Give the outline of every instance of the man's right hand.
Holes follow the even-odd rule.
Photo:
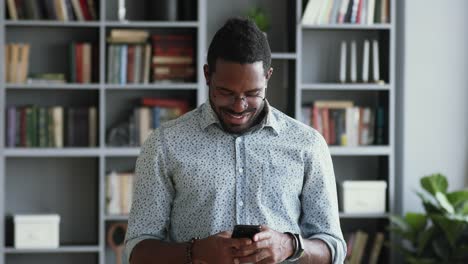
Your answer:
[[[245,238],[235,239],[231,238],[232,232],[226,231],[204,238],[205,239],[196,240],[193,246],[192,253],[193,263],[198,264],[209,264],[213,263],[220,264],[234,264],[234,249],[238,249],[242,246],[250,245],[252,242],[250,238]]]

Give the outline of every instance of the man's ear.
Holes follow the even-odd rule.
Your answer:
[[[270,67],[266,74],[266,79],[267,83],[268,81],[271,77],[273,73],[273,69],[274,68]]]
[[[209,87],[210,83],[210,74],[209,67],[206,63],[203,67],[205,79],[206,81],[206,83]]]

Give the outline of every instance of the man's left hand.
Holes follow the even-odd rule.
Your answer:
[[[234,257],[238,257],[236,263],[251,263],[270,264],[282,262],[287,258],[292,255],[294,250],[293,245],[293,238],[286,234],[278,232],[266,226],[262,225],[262,231],[254,235],[252,244],[243,246],[235,252]]]

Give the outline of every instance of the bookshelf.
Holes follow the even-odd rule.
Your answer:
[[[5,216],[10,214],[38,210],[39,213],[56,212],[62,216],[60,248],[48,250],[17,250],[9,243],[0,246],[0,264],[34,263],[115,263],[115,258],[106,241],[107,230],[112,223],[127,221],[127,215],[107,215],[106,210],[106,175],[111,170],[132,170],[140,149],[136,147],[115,147],[107,145],[107,131],[133,107],[130,101],[145,96],[174,96],[188,99],[194,107],[206,101],[207,95],[202,68],[211,38],[227,17],[243,15],[250,6],[262,6],[272,18],[271,26],[267,33],[272,50],[273,77],[269,84],[267,95],[271,104],[296,119],[300,119],[302,105],[320,99],[353,100],[357,104],[377,106],[382,104],[388,114],[385,144],[353,147],[330,146],[337,181],[355,179],[383,179],[387,181],[387,211],[382,214],[353,214],[339,213],[344,233],[359,229],[363,229],[371,233],[385,230],[389,214],[394,212],[395,198],[394,146],[395,82],[395,0],[391,1],[390,23],[367,25],[344,24],[302,25],[301,20],[306,0],[278,1],[273,4],[266,0],[240,1],[197,0],[195,19],[180,21],[149,20],[136,5],[128,10],[128,21],[120,22],[117,18],[117,0],[98,0],[98,19],[93,21],[7,20],[5,0],[0,0],[0,39],[3,43],[16,42],[31,42],[30,72],[44,71],[52,73],[68,66],[67,55],[68,42],[77,41],[90,41],[98,45],[98,61],[97,76],[91,83],[39,84],[27,84],[7,83],[4,75],[0,74],[0,107],[5,110],[10,105],[28,104],[49,105],[92,105],[98,108],[98,138],[96,147],[32,148],[6,148],[6,114],[0,116],[0,234],[6,234]],[[107,37],[111,29],[143,29],[153,33],[165,31],[176,32],[194,32],[196,41],[196,81],[192,83],[111,84],[107,82]],[[385,84],[361,83],[338,83],[335,77],[338,67],[338,43],[342,40],[362,40],[367,38],[378,39],[384,50],[391,55],[384,58],[381,69]],[[5,58],[4,49],[0,49],[0,58]],[[5,72],[5,65],[0,63],[0,72]],[[57,182],[52,189],[47,183]],[[28,195],[20,195],[26,187]]]

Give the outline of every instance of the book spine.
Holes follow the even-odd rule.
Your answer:
[[[15,147],[16,137],[16,132],[17,134],[16,127],[17,127],[16,122],[17,122],[16,115],[16,107],[12,106],[13,107],[9,107],[7,111],[8,115],[7,116],[7,147]]]

